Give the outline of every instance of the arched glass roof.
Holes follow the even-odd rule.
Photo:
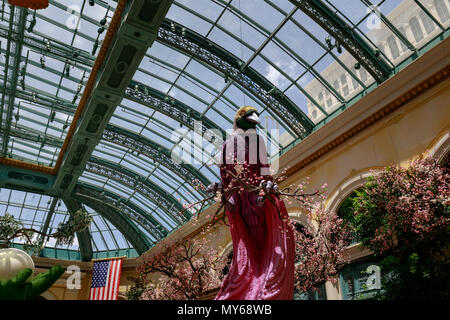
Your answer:
[[[90,231],[93,257],[105,255],[136,255],[147,245],[151,246],[190,219],[177,214],[184,204],[201,200],[204,195],[193,187],[192,179],[198,179],[205,184],[219,180],[217,168],[205,164],[210,157],[200,159],[194,151],[194,163],[179,166],[171,157],[172,151],[178,152],[184,137],[191,137],[198,120],[203,129],[231,130],[235,112],[241,105],[253,105],[260,110],[262,121],[260,129],[280,129],[279,140],[269,135],[268,142],[279,144],[282,151],[297,143],[410,63],[448,35],[450,3],[445,0],[251,0],[177,0],[172,3],[159,29],[156,39],[147,50],[84,168],[73,191],[74,199],[95,216]],[[50,0],[47,10],[27,11],[4,3],[0,15],[1,132],[1,156],[54,168],[108,27],[118,2],[97,0],[92,7],[87,0]],[[54,198],[60,204],[52,215],[50,229],[69,216],[64,200],[50,191],[44,193],[14,190],[2,183],[0,215],[9,212],[29,225],[41,228]],[[51,241],[46,243],[46,255],[54,257],[64,255],[76,259],[81,258],[78,240],[71,247],[57,248]],[[109,201],[110,207],[98,213],[98,203],[88,196],[96,194],[101,201]],[[134,227],[144,239],[131,241],[129,230]],[[201,145],[193,148],[200,153]]]

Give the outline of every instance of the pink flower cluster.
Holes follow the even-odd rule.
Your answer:
[[[142,294],[141,299],[146,300],[191,300],[199,298],[210,290],[216,289],[220,286],[223,276],[222,271],[226,264],[225,258],[221,257],[218,250],[211,249],[211,246],[205,238],[199,239],[183,239],[171,244],[165,244],[162,250],[157,254],[151,257],[143,256],[141,264],[137,271],[141,275],[147,275],[153,273],[160,275],[158,283],[147,282],[147,287]],[[208,228],[202,231],[204,236],[210,231]]]
[[[387,168],[383,172],[373,172],[373,180],[368,183],[364,189],[365,198],[360,201],[359,207],[354,214],[362,219],[370,215],[375,219],[379,218],[380,224],[375,231],[374,237],[370,241],[370,249],[380,254],[388,250],[395,251],[414,242],[425,242],[432,241],[438,235],[448,229],[450,219],[448,210],[450,203],[450,176],[447,168],[438,164],[436,159],[430,157],[412,161],[407,169],[396,166]]]
[[[304,226],[300,229],[296,228],[295,223],[291,222],[295,232],[296,254],[295,279],[295,287],[300,292],[317,289],[324,283],[328,281],[334,282],[337,281],[336,275],[342,267],[349,263],[349,258],[346,249],[350,242],[350,230],[341,218],[333,211],[328,211],[320,207],[313,211],[308,211],[307,216],[312,223],[308,226]]]

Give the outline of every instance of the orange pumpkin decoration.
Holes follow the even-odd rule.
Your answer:
[[[13,5],[27,8],[36,10],[43,9],[47,8],[49,4],[48,1],[49,0],[8,0],[9,4]]]

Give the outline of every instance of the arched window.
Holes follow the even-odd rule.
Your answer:
[[[392,35],[391,35],[387,38],[387,42],[393,59],[395,59],[400,56],[398,45],[397,47],[397,42],[394,36]]]
[[[423,11],[420,11],[419,15],[421,19],[424,26],[425,30],[428,34],[435,30],[435,25],[431,18]]]
[[[409,20],[409,24],[411,28],[415,41],[418,42],[424,38],[423,33],[421,27],[417,18],[415,17],[414,17]]]
[[[444,0],[434,0],[434,5],[437,12],[442,23],[446,22],[450,17],[448,9],[446,4]]]
[[[355,224],[355,221],[353,207],[354,200],[357,196],[356,190],[349,195],[349,196],[345,198],[339,206],[337,210],[338,216],[348,222],[351,226]],[[355,230],[352,234],[351,240],[351,244],[359,243],[359,239],[360,240],[356,231]]]

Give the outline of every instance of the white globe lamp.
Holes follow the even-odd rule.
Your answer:
[[[9,280],[16,276],[19,271],[26,268],[29,268],[33,270],[33,272],[27,280],[28,281],[32,278],[34,273],[35,267],[34,263],[30,255],[23,251],[15,248],[8,248],[6,249],[0,249],[0,281]]]

